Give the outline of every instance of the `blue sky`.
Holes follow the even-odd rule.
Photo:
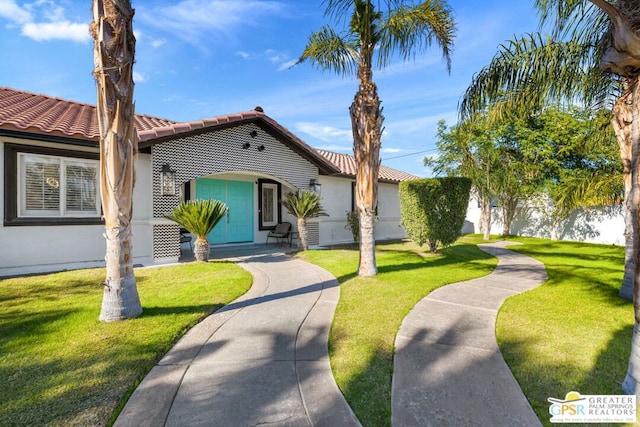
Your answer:
[[[322,0],[229,0],[133,1],[135,10],[134,29],[136,36],[135,92],[136,112],[181,121],[190,121],[263,107],[267,114],[315,148],[352,154],[351,124],[347,110],[357,89],[357,80],[321,71],[306,63],[290,68],[303,50],[309,34],[328,23],[342,28],[325,17]],[[435,132],[438,119],[454,125],[459,100],[474,74],[491,60],[499,44],[518,35],[536,30],[538,21],[531,1],[497,0],[453,0],[448,3],[453,9],[458,29],[453,51],[451,75],[436,46],[409,62],[395,61],[384,71],[373,71],[384,109],[385,125],[381,155],[384,164],[419,176],[430,176],[422,162],[423,156],[435,154]],[[93,46],[87,29],[91,19],[91,0],[0,0],[0,49],[5,59],[0,67],[0,85],[95,105],[96,95],[93,75]]]

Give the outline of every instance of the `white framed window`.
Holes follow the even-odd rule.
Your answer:
[[[99,164],[97,160],[73,158],[27,153],[18,153],[18,217],[94,217],[99,216],[100,208],[100,201],[98,195],[98,172]]]
[[[261,196],[262,203],[261,210],[262,208],[262,227],[275,227],[278,223],[278,185],[271,183],[262,183],[262,198]]]

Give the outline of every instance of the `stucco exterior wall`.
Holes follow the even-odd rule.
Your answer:
[[[329,216],[317,218],[320,232],[320,246],[353,242],[353,237],[351,232],[347,227],[346,213],[352,209],[352,186],[355,180],[341,177],[320,176],[320,182],[322,186],[322,203]],[[375,224],[375,237],[378,240],[399,239],[407,237],[401,224],[398,190],[398,184],[379,183],[378,189],[379,193],[378,202],[378,220]]]
[[[618,206],[584,209],[576,209],[568,219],[555,226],[550,215],[543,206],[532,204],[520,206],[511,226],[511,234],[525,236],[545,238],[555,238],[562,240],[618,245],[623,246],[625,242],[624,235],[624,211],[622,206]],[[471,198],[467,212],[465,226],[462,233],[480,233],[479,226],[480,211],[476,200]],[[500,235],[503,230],[503,224],[500,208],[492,208],[491,235]]]

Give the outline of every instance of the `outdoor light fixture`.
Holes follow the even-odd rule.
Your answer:
[[[254,130],[250,132],[249,135],[253,138],[257,137],[258,134],[256,130]]]
[[[263,145],[261,145],[256,149],[260,152],[264,151],[265,150],[265,146]]]
[[[309,190],[315,192],[319,195],[321,194],[321,185],[318,179],[311,179],[309,185]]]
[[[246,142],[242,145],[243,150],[244,149],[249,149],[250,147],[250,143]]]
[[[162,166],[160,173],[160,190],[162,196],[174,196],[176,193],[176,184],[175,186],[176,178],[176,171],[171,169],[170,165],[167,163]]]

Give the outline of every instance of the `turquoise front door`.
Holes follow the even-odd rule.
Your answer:
[[[231,243],[252,242],[254,238],[253,229],[254,229],[253,182],[208,179],[203,178],[196,181],[196,197],[199,199],[213,199],[220,200],[227,204],[229,210],[226,216],[215,227],[208,237],[211,244]]]

